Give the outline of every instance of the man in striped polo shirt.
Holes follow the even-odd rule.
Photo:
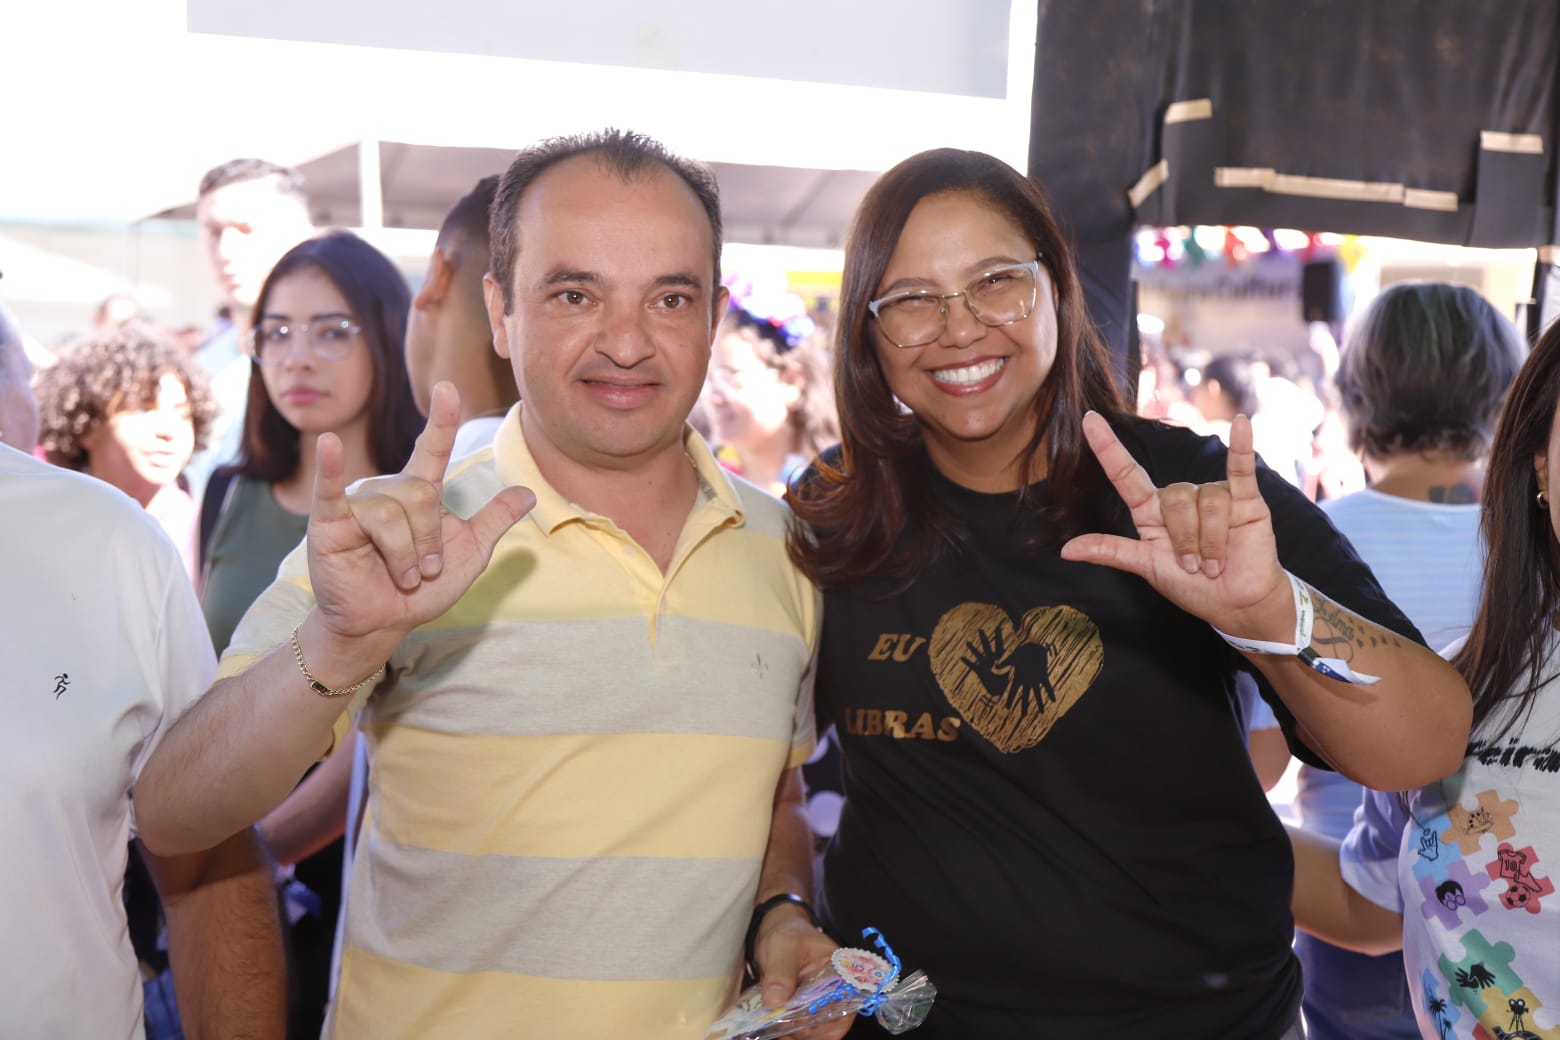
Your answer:
[[[754,958],[773,1004],[835,947],[809,920],[810,854],[798,772],[813,743],[811,692],[820,599],[785,555],[786,510],[775,500],[725,473],[684,421],[700,389],[727,294],[719,285],[720,218],[713,176],[640,135],[612,132],[548,142],[519,154],[500,184],[492,212],[493,265],[485,285],[497,352],[511,360],[521,398],[488,448],[446,473],[460,404],[448,383],[435,388],[428,424],[404,472],[344,489],[339,441],[322,436],[310,534],[239,627],[211,693],[177,725],[141,778],[136,807],[146,843],[169,852],[205,846],[266,813],[359,716],[371,754],[370,800],[348,897],[346,948],[330,1033],[337,1037],[699,1038],[736,992],[749,917],[755,917]],[[820,1040],[843,1036],[845,1021],[812,1032]]]

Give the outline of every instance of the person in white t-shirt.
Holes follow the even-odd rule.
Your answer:
[[[1484,474],[1481,522],[1488,553],[1473,627],[1465,641],[1445,651],[1474,693],[1473,731],[1462,768],[1444,780],[1402,794],[1369,792],[1342,847],[1310,831],[1291,830],[1296,853],[1295,917],[1301,928],[1337,944],[1371,954],[1402,947],[1408,994],[1420,1035],[1440,1039],[1552,1038],[1560,1028],[1560,789],[1560,639],[1556,629],[1560,590],[1560,325],[1550,325],[1509,390]]]
[[[134,501],[102,482],[27,455],[37,435],[37,412],[26,389],[27,366],[13,322],[0,306],[0,546],[6,578],[0,586],[0,660],[4,661],[7,720],[0,732],[0,908],[10,940],[0,947],[0,1034],[19,1037],[142,1037],[142,978],[129,936],[122,892],[129,841],[134,833],[132,793],[142,766],[173,721],[210,685],[216,662],[198,605],[175,546]],[[251,828],[206,851],[174,858],[142,853],[166,905],[168,943],[187,1033],[201,1036],[279,1037],[284,1009],[282,947],[271,873]]]

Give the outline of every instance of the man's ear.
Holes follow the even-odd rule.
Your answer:
[[[442,247],[435,246],[430,258],[428,272],[423,284],[412,300],[412,304],[416,309],[424,311],[443,303],[449,291],[455,272],[455,262]]]
[[[730,297],[729,290],[724,286],[720,286],[715,294],[712,304],[712,309],[709,341],[713,344],[719,328],[727,313]]]
[[[483,275],[483,290],[495,352],[501,357],[510,358],[511,353],[508,341],[502,288],[489,271]]]

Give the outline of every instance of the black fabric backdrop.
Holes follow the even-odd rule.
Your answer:
[[[1555,145],[1560,117],[1560,2],[1545,0],[1040,0],[1028,172],[1045,187],[1079,243],[1090,306],[1126,376],[1135,373],[1135,350],[1126,355],[1133,322],[1122,257],[1130,258],[1130,233],[1139,225],[1236,224],[1389,236],[1476,246],[1529,246],[1558,241]],[[1387,186],[1375,202],[1215,184],[1216,167],[1269,170],[1284,175]],[[1127,191],[1163,159],[1168,177],[1134,209]],[[1207,98],[1212,116],[1165,125],[1170,104]],[[1500,141],[1481,148],[1481,131],[1540,137],[1541,152]],[[1403,204],[1420,192],[1437,193],[1431,203]]]

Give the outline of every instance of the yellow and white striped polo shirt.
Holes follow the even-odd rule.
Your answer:
[[[695,432],[685,436],[702,487],[666,573],[612,522],[566,501],[541,479],[520,430],[517,405],[490,448],[457,463],[445,481],[446,505],[467,516],[504,485],[523,484],[536,492],[537,506],[502,539],[487,570],[449,613],[411,634],[392,658],[386,679],[361,708],[372,763],[368,807],[347,900],[345,949],[331,1035],[339,1038],[524,1036],[541,1038],[697,1040],[734,995],[742,940],[767,842],[773,793],[783,769],[803,763],[813,746],[812,685],[821,600],[785,555],[787,512],[781,502],[724,472]],[[221,670],[232,675],[283,640],[313,604],[301,546],[241,623]]]

